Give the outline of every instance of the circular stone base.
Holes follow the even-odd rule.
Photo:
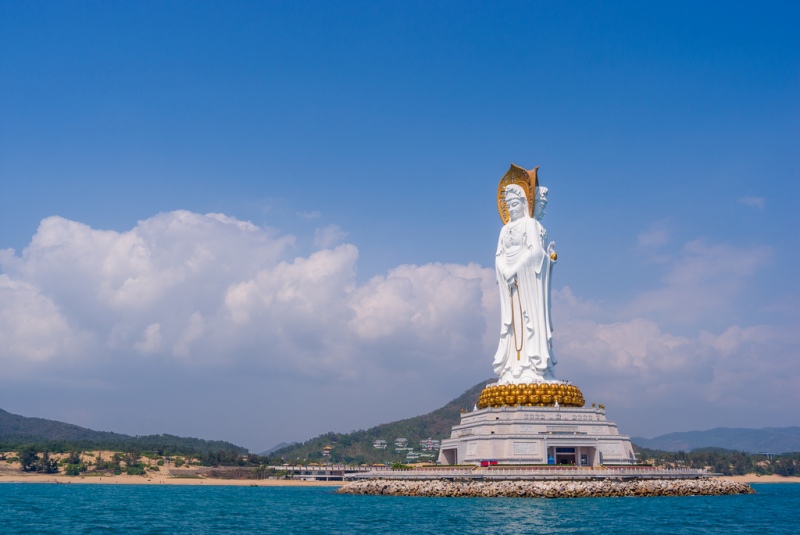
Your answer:
[[[490,385],[481,392],[477,405],[479,409],[490,407],[513,406],[555,406],[556,402],[563,407],[583,407],[585,403],[582,393],[576,386],[559,383],[535,383],[529,384]]]

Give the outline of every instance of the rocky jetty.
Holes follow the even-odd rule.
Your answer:
[[[545,498],[608,497],[722,495],[756,493],[749,485],[724,478],[704,478],[698,479],[603,480],[599,481],[531,481],[511,480],[495,482],[477,481],[425,480],[420,481],[406,480],[382,480],[378,479],[362,480],[349,483],[337,490],[338,493],[349,494],[442,497],[512,497]]]

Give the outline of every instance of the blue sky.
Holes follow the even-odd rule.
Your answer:
[[[490,374],[499,318],[492,276],[493,254],[500,223],[495,204],[497,182],[511,163],[540,168],[540,179],[551,191],[545,225],[558,245],[560,261],[554,274],[557,375],[573,380],[632,436],[726,426],[796,425],[799,386],[797,298],[800,101],[799,9],[790,2],[506,2],[269,2],[4,2],[0,8],[0,245],[0,408],[131,434],[166,432],[232,440],[257,451],[284,440],[301,440],[325,431],[348,431],[434,409]]]

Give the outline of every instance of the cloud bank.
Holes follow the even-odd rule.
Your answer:
[[[6,320],[0,327],[0,363],[22,369],[45,361],[54,366],[100,357],[176,360],[188,367],[237,365],[245,361],[265,372],[278,371],[299,375],[340,374],[361,376],[374,367],[405,368],[433,350],[445,362],[471,350],[485,351],[486,311],[483,300],[493,282],[486,269],[476,265],[401,266],[360,286],[356,284],[357,247],[347,243],[332,245],[346,236],[337,226],[317,230],[319,249],[306,257],[292,257],[294,238],[219,214],[203,215],[178,210],[142,221],[128,232],[101,231],[57,216],[44,219],[28,247],[18,256],[6,249],[0,257],[0,307]]]
[[[0,362],[6,380],[33,384],[49,375],[80,384],[89,375],[110,387],[131,389],[131,400],[154,395],[152,389],[127,385],[119,367],[163,367],[175,374],[226,381],[236,390],[238,378],[284,378],[284,390],[278,383],[241,403],[271,403],[288,395],[289,386],[313,384],[334,393],[329,405],[351,410],[355,389],[381,394],[371,410],[402,416],[397,406],[413,387],[420,387],[407,407],[435,408],[442,398],[436,387],[453,394],[492,374],[490,366],[500,324],[493,269],[473,264],[402,265],[363,282],[357,280],[358,249],[337,226],[322,227],[315,232],[316,251],[296,257],[296,237],[223,215],[177,211],[155,215],[125,232],[99,230],[59,217],[45,218],[28,246],[19,255],[11,250],[0,251]],[[731,316],[723,313],[754,280],[771,251],[693,240],[671,255],[659,254],[659,265],[665,270],[660,287],[645,289],[627,303],[600,303],[575,296],[568,286],[555,290],[557,376],[575,381],[588,397],[618,409],[639,434],[682,429],[679,419],[650,423],[636,412],[703,406],[732,417],[737,409],[745,425],[759,410],[785,416],[787,402],[800,403],[800,364],[791,357],[798,340],[794,334],[770,325],[708,322],[708,316]],[[330,429],[342,430],[357,417],[388,420],[366,410],[317,430],[313,419],[291,439],[303,438]],[[658,227],[639,241],[650,248],[666,244],[668,235]],[[711,427],[698,413],[695,427]],[[301,403],[293,416],[302,418]]]

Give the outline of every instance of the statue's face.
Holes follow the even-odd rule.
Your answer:
[[[521,200],[517,199],[511,199],[507,204],[509,213],[511,220],[516,220],[523,216],[525,207]]]
[[[547,197],[538,197],[535,204],[534,211],[534,215],[536,219],[541,219],[545,214],[545,210],[547,203]]]

